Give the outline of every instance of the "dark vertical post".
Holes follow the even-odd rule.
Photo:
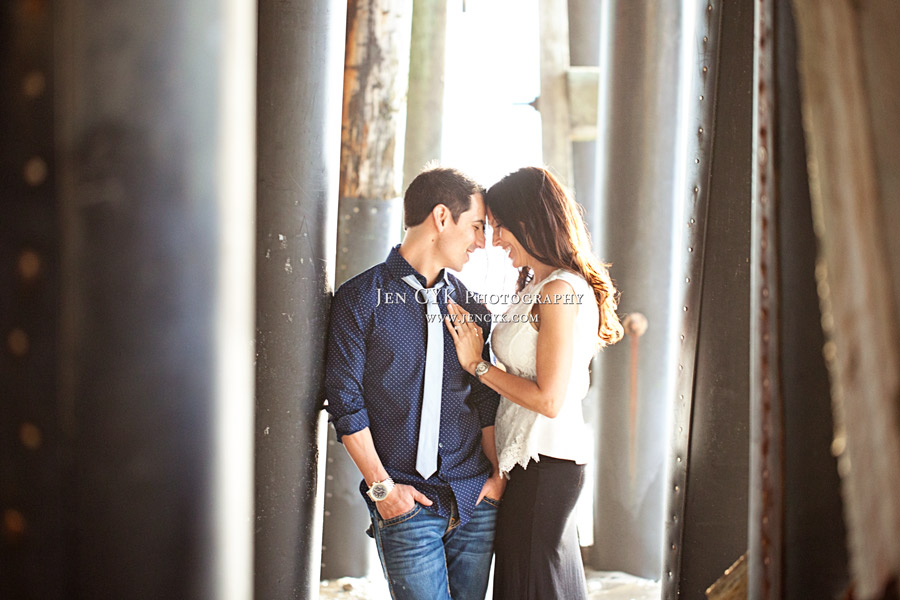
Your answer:
[[[341,142],[339,226],[336,262],[336,286],[383,260],[396,242],[402,229],[402,193],[404,133],[409,72],[412,0],[351,0],[348,5]],[[334,436],[333,428],[329,428],[328,479],[326,487],[325,547],[323,553],[323,576],[328,578],[367,575],[377,564],[375,547],[364,534],[370,518],[359,491],[360,472]]]
[[[0,293],[0,396],[4,405],[0,413],[0,559],[0,598],[63,598],[68,576],[63,544],[65,535],[61,470],[64,441],[57,416],[59,408],[57,383],[59,319],[59,222],[54,145],[54,97],[53,14],[46,4],[7,2],[0,10],[0,130],[4,142],[0,148]]]
[[[824,353],[829,370],[835,431],[833,449],[838,458],[854,596],[867,599],[896,594],[900,563],[900,503],[890,500],[900,496],[900,347],[900,261],[896,254],[900,212],[897,208],[898,176],[900,169],[900,121],[895,108],[900,100],[900,79],[897,67],[900,4],[888,1],[871,1],[863,4],[793,1],[797,35],[802,106],[814,224],[819,249],[816,276],[826,342]]]
[[[753,1],[725,2],[710,0],[697,7],[691,58],[692,109],[689,113],[688,141],[682,153],[688,176],[680,193],[684,197],[677,271],[680,326],[676,333],[679,347],[674,418],[669,462],[664,554],[663,598],[698,598],[747,550],[749,446],[749,372],[750,228],[753,41]]]
[[[346,3],[339,0],[320,2],[262,0],[259,4],[258,100],[257,303],[256,503],[255,595],[259,598],[307,598],[317,595],[321,552],[322,474],[324,468],[323,373],[328,311],[333,286],[340,143],[342,73]]]
[[[781,366],[784,419],[784,508],[782,597],[791,600],[814,597],[840,597],[850,585],[844,512],[836,460],[833,454],[834,422],[831,409],[830,386],[823,350],[826,341],[822,330],[815,276],[817,249],[812,217],[805,140],[803,133],[798,72],[796,31],[790,2],[776,2],[775,21],[777,129],[772,141],[777,145],[774,158],[778,201],[779,271],[781,295]]]
[[[62,232],[61,424],[68,438],[66,490],[68,596],[82,598],[249,598],[251,594],[252,511],[252,287],[254,12],[240,1],[167,0],[163,2],[79,0],[55,6],[59,184]]]
[[[849,584],[846,536],[836,458],[831,454],[834,431],[828,375],[823,352],[825,345],[815,277],[817,257],[800,105],[796,37],[790,3],[761,2],[757,9],[755,143],[752,155],[755,159],[751,315],[751,446],[748,597],[756,600],[842,597]]]

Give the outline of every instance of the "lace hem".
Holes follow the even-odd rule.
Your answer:
[[[500,473],[508,474],[516,465],[520,465],[523,469],[527,469],[528,463],[532,460],[539,462],[539,453],[527,451],[523,443],[517,443],[505,448],[498,459]]]

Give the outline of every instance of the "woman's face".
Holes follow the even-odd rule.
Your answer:
[[[506,251],[515,268],[519,268],[525,266],[530,266],[531,261],[531,257],[524,249],[517,239],[511,232],[500,225],[488,210],[488,221],[492,228],[492,245],[499,247]]]

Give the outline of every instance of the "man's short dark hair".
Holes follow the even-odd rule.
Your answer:
[[[455,169],[442,167],[436,167],[421,172],[409,185],[404,196],[404,223],[407,228],[422,224],[437,204],[443,204],[449,209],[454,222],[458,222],[459,216],[471,208],[471,196],[479,193],[484,194],[484,188],[463,173]]]

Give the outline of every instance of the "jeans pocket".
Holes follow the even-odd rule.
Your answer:
[[[501,500],[497,500],[486,496],[484,497],[483,497],[482,501],[487,503],[487,504],[496,508],[500,508]]]
[[[421,511],[422,507],[417,501],[411,510],[392,518],[385,520],[381,519],[381,528],[383,529],[400,524],[413,518]]]

